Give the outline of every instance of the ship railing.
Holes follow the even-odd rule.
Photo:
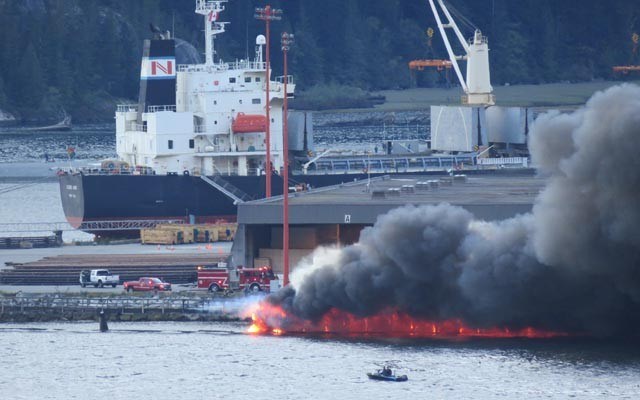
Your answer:
[[[67,174],[72,175],[78,174],[87,175],[155,175],[156,171],[149,167],[139,166],[137,167],[123,167],[105,168],[97,167],[93,168],[89,167],[62,167],[57,170],[57,175],[63,175]]]
[[[285,80],[286,80],[287,85],[291,85],[295,83],[294,82],[293,75],[288,75],[286,76],[280,76],[276,77],[276,82],[283,84],[284,84]]]
[[[182,64],[177,67],[178,72],[210,72],[221,71],[229,69],[218,64],[211,65],[201,64]]]
[[[226,167],[220,168],[214,164],[213,166],[214,174],[214,175],[229,176],[237,176],[239,171],[237,167]]]
[[[147,111],[148,113],[163,112],[165,111],[176,112],[176,105],[156,105],[152,106],[148,106]]]
[[[130,131],[137,132],[147,132],[147,125],[145,124],[138,124],[137,122],[133,121],[129,123],[127,127],[127,131],[132,132]]]
[[[479,43],[482,44],[488,44],[488,37],[483,35],[479,35]],[[467,43],[470,45],[473,45],[475,41],[475,36],[467,39]]]
[[[158,225],[173,224],[185,224],[187,219],[179,218],[159,218],[155,219],[129,220],[119,220],[87,221],[82,222],[76,229],[67,222],[41,222],[19,223],[0,223],[0,226],[2,234],[10,233],[22,235],[46,232],[82,230],[101,231],[111,231],[134,230],[149,228],[153,228]]]
[[[259,176],[261,172],[261,169],[257,168],[248,168],[247,171],[247,175],[250,176]]]
[[[137,112],[138,110],[138,104],[120,104],[122,105],[117,105],[117,109],[116,112]]]
[[[233,70],[266,70],[266,62],[260,62],[245,60],[239,60],[231,63],[219,63],[211,65],[201,64],[180,64],[177,68],[178,72],[211,72]]]
[[[276,81],[272,81],[270,85],[270,91],[273,92],[283,92],[284,90],[284,84]],[[263,84],[262,86],[262,90],[265,91],[266,91],[266,84]]]
[[[205,124],[200,124],[202,125],[194,125],[194,133],[203,133],[207,131],[207,128]]]
[[[476,159],[474,156],[444,156],[440,157],[402,157],[369,159],[365,158],[329,159],[318,160],[308,169],[308,173],[343,173],[347,172],[370,173],[383,173],[425,171],[449,169],[461,169],[476,166]]]
[[[249,69],[252,70],[266,70],[266,62],[260,62],[244,60],[239,60],[228,64],[228,69],[231,70]]]
[[[529,159],[526,157],[505,157],[503,158],[478,158],[477,162],[479,166],[480,165],[516,165],[520,166],[528,167],[529,163]]]

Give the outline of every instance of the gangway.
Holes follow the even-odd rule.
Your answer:
[[[242,203],[246,201],[252,200],[251,196],[244,192],[228,182],[218,175],[214,175],[212,180],[206,176],[202,175],[199,177],[208,184],[212,186],[233,200],[235,204]]]

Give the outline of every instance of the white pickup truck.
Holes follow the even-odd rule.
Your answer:
[[[119,281],[119,275],[112,275],[109,270],[105,269],[98,269],[94,270],[82,270],[80,273],[80,286],[85,287],[88,285],[92,285],[95,287],[102,287],[106,285],[110,285],[114,288],[118,285]]]

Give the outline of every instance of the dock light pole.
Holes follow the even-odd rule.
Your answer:
[[[283,104],[283,160],[284,164],[283,173],[283,256],[284,286],[289,285],[289,215],[288,196],[289,190],[288,171],[289,167],[288,160],[288,94],[287,90],[288,76],[287,58],[288,52],[293,44],[294,39],[294,35],[283,31],[281,38],[281,48],[283,52],[284,61],[283,84],[284,95]]]
[[[271,198],[271,181],[272,167],[271,163],[270,122],[270,22],[274,20],[280,20],[281,18],[282,10],[273,8],[269,5],[263,8],[255,8],[255,13],[254,17],[259,20],[264,20],[266,24],[266,121],[266,166],[266,187],[265,194],[266,198]]]

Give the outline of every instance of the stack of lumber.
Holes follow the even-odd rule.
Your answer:
[[[141,240],[143,244],[164,244],[203,243],[222,241],[232,241],[237,230],[237,224],[233,223],[219,223],[217,224],[198,224],[194,225],[180,224],[161,224],[152,229],[145,229],[141,230]]]
[[[219,241],[232,241],[234,237],[237,230],[237,224],[233,223],[222,223],[214,225],[218,227],[218,237]]]
[[[172,224],[163,224],[151,229],[142,229],[140,233],[141,235],[141,240],[143,244],[177,244],[194,243],[193,230],[190,225]]]

